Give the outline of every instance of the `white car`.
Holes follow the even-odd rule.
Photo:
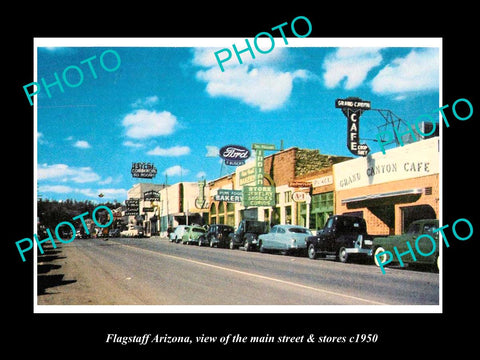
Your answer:
[[[170,241],[177,243],[181,242],[182,240],[182,238],[186,231],[189,230],[190,226],[184,225],[180,225],[176,227],[175,231],[170,234]]]
[[[127,229],[120,232],[120,236],[123,237],[143,237],[144,235],[144,231],[143,227],[130,224],[127,227]]]
[[[293,225],[274,225],[268,234],[263,234],[258,237],[259,247],[261,252],[272,250],[278,250],[283,252],[286,254],[290,252],[306,252],[306,245],[305,238],[312,235],[310,230],[305,227]]]

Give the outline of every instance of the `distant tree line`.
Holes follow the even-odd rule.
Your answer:
[[[91,218],[93,211],[99,204],[89,200],[81,201],[73,200],[69,199],[60,201],[44,199],[39,199],[37,202],[37,213],[40,224],[52,230],[57,226],[57,224],[63,221],[67,221],[72,222],[72,218],[77,216],[88,211],[88,215],[84,218]],[[119,208],[121,204],[115,200],[112,202],[106,202],[101,204],[111,209]],[[101,214],[99,210],[96,215],[98,221]]]

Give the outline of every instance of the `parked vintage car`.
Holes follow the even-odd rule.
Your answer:
[[[212,224],[209,228],[203,241],[199,241],[199,246],[204,245],[202,244],[207,244],[211,247],[227,247],[229,244],[229,234],[234,232],[234,228],[232,226],[221,224]]]
[[[385,251],[389,251],[395,255],[394,248],[395,246],[400,254],[405,253],[401,258],[402,262],[406,264],[430,264],[439,268],[439,241],[438,232],[434,233],[433,231],[439,228],[439,223],[437,219],[424,219],[414,221],[410,224],[406,232],[401,235],[394,235],[386,237],[378,237],[373,240],[373,252],[375,256]],[[421,234],[426,234],[435,240],[435,250],[432,251],[434,247],[432,241],[427,237],[421,237],[417,243],[417,239]],[[408,249],[407,241],[415,253],[415,261],[410,253],[407,253]],[[378,257],[383,264],[387,260],[387,254]],[[393,260],[390,264],[398,263],[398,257],[393,255]],[[378,259],[374,256],[374,261],[377,266],[380,266]],[[426,256],[418,254],[418,250],[423,254],[431,254]]]
[[[260,252],[275,250],[279,250],[286,254],[292,252],[306,252],[306,245],[305,238],[312,235],[311,231],[305,227],[294,225],[276,225],[271,228],[269,233],[260,235],[258,238]]]
[[[258,245],[258,237],[262,234],[268,233],[268,222],[264,221],[252,220],[242,220],[239,225],[236,231],[229,234],[229,245],[230,249],[235,249],[242,246],[245,251],[250,251],[251,249],[255,249]]]
[[[134,225],[132,224],[128,224],[126,229],[120,232],[120,236],[123,237],[143,237],[144,235],[144,231],[143,227]]]
[[[366,223],[363,218],[349,215],[331,215],[328,219],[323,229],[317,232],[317,235],[308,237],[306,243],[309,258],[313,260],[320,256],[335,255],[339,261],[346,263],[349,258],[354,256],[367,258],[372,256],[372,236],[368,235],[367,230]]]
[[[109,232],[109,236],[112,237],[120,237],[120,229],[116,228],[118,229],[111,229]]]
[[[178,225],[172,233],[170,233],[170,241],[173,242],[178,243],[182,241],[182,238],[185,233],[189,228],[189,226],[185,225]]]
[[[197,243],[198,245],[199,238],[205,238],[206,231],[205,228],[198,226],[189,226],[188,230],[186,230],[182,237],[182,244],[190,244]],[[201,242],[204,239],[200,239]]]

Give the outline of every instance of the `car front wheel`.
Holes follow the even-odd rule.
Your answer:
[[[385,252],[385,250],[383,247],[379,247],[375,249],[374,254],[374,262],[376,266],[380,266],[380,263],[385,263],[387,259],[387,254],[383,254],[383,255],[377,257],[377,255],[383,252]],[[379,261],[378,257],[379,259],[380,257],[380,262]]]
[[[345,247],[341,247],[339,250],[338,254],[338,258],[340,262],[345,263],[348,261],[348,254]]]
[[[307,252],[308,252],[308,257],[313,260],[317,258],[317,256],[314,244],[309,244]]]

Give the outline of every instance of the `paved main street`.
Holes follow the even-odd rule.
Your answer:
[[[268,254],[176,244],[157,237],[152,238],[78,239],[68,244],[62,244],[56,249],[51,248],[38,257],[38,305],[102,305],[106,304],[139,305],[383,305],[437,305],[439,300],[439,275],[431,271],[389,268],[384,276],[376,266],[359,262],[343,264],[332,259],[311,260],[305,257]]]

